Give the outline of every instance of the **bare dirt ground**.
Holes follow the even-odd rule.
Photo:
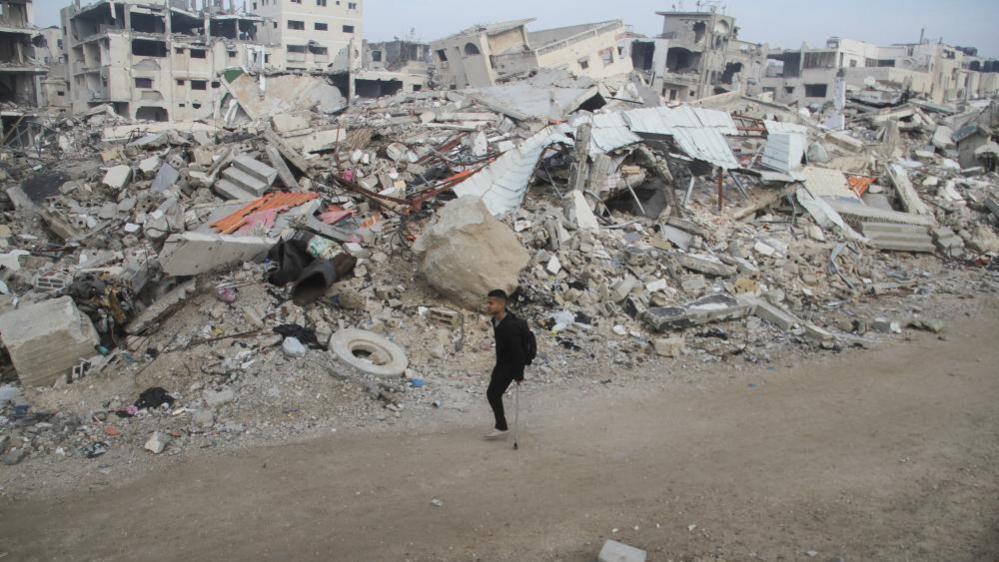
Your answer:
[[[590,388],[576,396],[527,389],[521,450],[482,441],[486,407],[446,430],[341,433],[303,443],[246,449],[154,466],[138,478],[66,494],[39,495],[0,504],[0,558],[7,560],[432,560],[591,561],[607,537],[648,549],[651,560],[999,560],[999,305],[983,298],[979,315],[950,323],[944,338],[922,332],[878,350],[852,351],[821,361],[780,362],[702,386]]]

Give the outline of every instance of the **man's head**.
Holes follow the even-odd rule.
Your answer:
[[[486,307],[487,313],[493,316],[498,316],[504,312],[508,301],[508,296],[505,291],[498,289],[489,292],[487,296],[487,303]]]

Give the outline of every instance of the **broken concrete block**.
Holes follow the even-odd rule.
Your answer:
[[[166,240],[158,258],[164,273],[171,276],[192,276],[252,260],[264,253],[277,243],[275,239],[251,236],[238,236],[188,232],[172,235]]]
[[[449,202],[440,212],[436,223],[427,229],[413,246],[419,261],[419,271],[426,281],[440,292],[453,298],[464,306],[477,310],[489,291],[497,288],[512,293],[518,286],[520,272],[529,264],[530,256],[511,229],[491,215],[479,197],[465,197]]]
[[[774,305],[764,300],[748,294],[741,295],[737,300],[751,307],[751,312],[763,320],[775,325],[786,332],[802,322],[796,316],[782,308]]]
[[[896,321],[890,321],[889,319],[882,317],[876,317],[872,323],[872,329],[878,333],[887,334],[892,333],[897,334],[901,334],[901,324]]]
[[[127,186],[132,177],[132,170],[130,166],[124,165],[120,165],[108,169],[102,181],[103,184],[115,190],[120,190]]]
[[[262,183],[269,187],[274,182],[277,177],[277,170],[245,155],[239,155],[233,161],[233,167]]]
[[[395,162],[401,162],[408,159],[409,149],[404,145],[400,143],[391,143],[386,148],[386,155]]]
[[[881,250],[916,252],[934,252],[935,248],[932,237],[927,227],[912,225],[875,222],[863,222],[860,227],[864,235],[870,239],[870,245]]]
[[[223,171],[222,175],[224,179],[241,188],[247,192],[253,194],[257,197],[263,196],[271,185],[253,176],[234,165]]]
[[[163,452],[170,441],[170,436],[167,434],[156,430],[150,437],[144,445],[144,449],[149,451],[155,454],[159,454]]]
[[[941,151],[953,150],[956,149],[956,144],[953,140],[953,129],[944,125],[940,125],[935,130],[931,141],[933,146]]]
[[[558,256],[552,256],[548,262],[546,266],[546,270],[551,274],[556,275],[562,270],[562,266]]]
[[[613,302],[619,303],[625,300],[635,289],[641,285],[640,281],[631,275],[625,275],[627,276],[620,280],[611,288],[610,297]]]
[[[718,259],[712,256],[689,254],[676,254],[675,257],[678,263],[685,268],[694,271],[718,277],[727,277],[735,275],[738,272],[736,268],[725,264]]]
[[[69,296],[27,305],[0,315],[0,336],[9,353],[18,376],[24,386],[50,386],[82,359],[95,355],[95,348],[99,343],[98,335],[89,318],[83,315]]]
[[[612,540],[607,540],[603,546],[597,558],[597,562],[646,562],[647,558],[647,553],[643,550]]]
[[[159,169],[152,183],[151,189],[155,192],[162,192],[175,184],[180,177],[180,173],[176,168],[169,164],[163,164]]]
[[[575,223],[580,230],[599,230],[599,224],[587,201],[582,191],[574,190],[568,203],[569,208],[568,210],[569,220]]]
[[[279,178],[286,188],[292,190],[299,190],[300,186],[294,175],[288,166],[280,152],[276,147],[269,145],[264,149],[271,165],[277,172]]]
[[[285,114],[276,114],[272,116],[272,123],[275,131],[280,134],[292,133],[305,130],[311,127],[311,121],[307,116],[300,114]]]
[[[714,294],[680,306],[650,308],[640,316],[647,326],[655,332],[683,329],[713,322],[733,320],[745,317],[750,313],[751,307],[726,294]]]
[[[159,168],[161,164],[161,160],[159,156],[154,155],[144,159],[139,162],[139,169],[143,176],[148,178],[152,177]]]
[[[681,337],[672,337],[668,338],[658,338],[653,341],[653,346],[657,354],[663,357],[675,358],[680,356],[683,352],[685,348],[685,338]]]
[[[224,199],[228,200],[245,201],[252,201],[258,199],[259,196],[243,187],[223,178],[216,181],[213,186],[213,190]]]
[[[668,225],[662,225],[661,230],[661,234],[664,239],[668,241],[681,250],[688,251],[695,238],[695,236],[674,226]]]

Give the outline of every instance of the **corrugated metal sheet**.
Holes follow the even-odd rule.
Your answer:
[[[737,169],[739,165],[724,135],[734,135],[739,133],[728,112],[682,106],[678,108],[659,107],[638,109],[622,113],[632,132],[641,135],[658,135],[671,136],[685,153],[695,159],[702,160],[726,169]]]
[[[485,205],[493,215],[500,216],[515,210],[520,207],[537,163],[546,149],[553,144],[562,143],[573,146],[573,140],[565,135],[573,129],[568,125],[546,127],[516,148],[505,153],[492,163],[452,190],[460,197],[473,196],[481,197]]]
[[[761,161],[762,166],[778,171],[790,174],[802,168],[802,161],[806,148],[806,136],[795,133],[770,133]]]
[[[591,156],[607,153],[630,145],[642,142],[641,138],[636,135],[630,130],[621,113],[582,115],[571,121],[571,125],[576,128],[587,122],[593,123],[590,151]]]

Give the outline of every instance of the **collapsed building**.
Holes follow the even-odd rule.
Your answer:
[[[492,86],[501,81],[523,76],[542,68],[568,71],[577,76],[600,78],[627,73],[632,70],[630,58],[621,56],[618,47],[619,37],[625,33],[624,23],[619,20],[530,32],[525,27],[535,19],[527,19],[488,25],[476,26],[431,43],[435,71],[434,80],[440,87],[452,89]]]
[[[33,19],[32,15],[33,5],[31,0],[4,0],[0,5],[0,97],[0,132],[5,140],[3,144],[14,142],[19,145],[30,143],[30,139],[12,138],[26,132],[30,137],[29,126],[43,105],[43,95],[41,81],[48,71],[47,67],[36,58],[36,45],[45,42],[38,30],[32,25]]]
[[[618,378],[723,362],[767,363],[793,352],[816,353],[872,344],[908,329],[943,331],[935,296],[999,291],[999,105],[993,100],[930,101],[928,93],[881,103],[858,91],[846,96],[847,79],[836,70],[842,96],[809,111],[773,100],[755,79],[767,48],[742,44],[731,17],[685,12],[667,20],[671,35],[644,42],[614,22],[528,33],[527,20],[477,28],[429,46],[410,41],[348,46],[331,73],[269,71],[257,29],[270,21],[214,6],[105,1],[63,10],[74,113],[47,119],[46,144],[34,152],[7,147],[0,162],[0,416],[0,455],[8,465],[51,455],[130,462],[136,446],[158,455],[237,441],[245,434],[278,440],[332,423],[331,412],[360,412],[364,424],[477,400],[492,330],[477,310],[485,293],[498,286],[512,293],[512,305],[538,332],[538,384],[577,383],[595,371]],[[417,74],[425,68],[435,77],[425,85],[393,86],[390,74]]]
[[[431,58],[429,44],[395,39],[393,41],[374,43],[363,42],[361,68],[353,73],[353,84],[352,91],[357,97],[374,98],[393,95],[400,92],[417,92],[426,87],[429,79],[429,70]]]
[[[936,103],[982,98],[999,93],[999,66],[966,54],[959,49],[938,43],[921,42],[915,44],[880,46],[862,41],[833,37],[828,40],[824,48],[804,48],[796,50],[776,50],[769,53],[766,74],[762,81],[763,91],[771,94],[776,101],[803,106],[833,101],[836,95],[836,81],[840,77],[851,91],[880,89],[886,93],[870,100],[876,103],[897,103],[900,94],[920,95]]]
[[[684,102],[730,91],[758,94],[768,52],[768,46],[740,40],[735,18],[715,11],[703,12],[656,12],[664,18],[663,33],[655,39],[638,39],[631,44],[631,55],[637,69],[644,72],[651,86],[670,101]]]
[[[70,86],[71,106],[76,114],[107,104],[118,115],[135,120],[162,121],[188,121],[212,116],[223,94],[219,76],[228,70],[246,67],[263,70],[268,50],[257,38],[257,28],[264,20],[259,16],[232,11],[223,11],[212,5],[195,12],[187,0],[172,0],[168,3],[140,1],[101,0],[83,7],[77,3],[62,10],[61,16],[65,33],[64,41]]]

